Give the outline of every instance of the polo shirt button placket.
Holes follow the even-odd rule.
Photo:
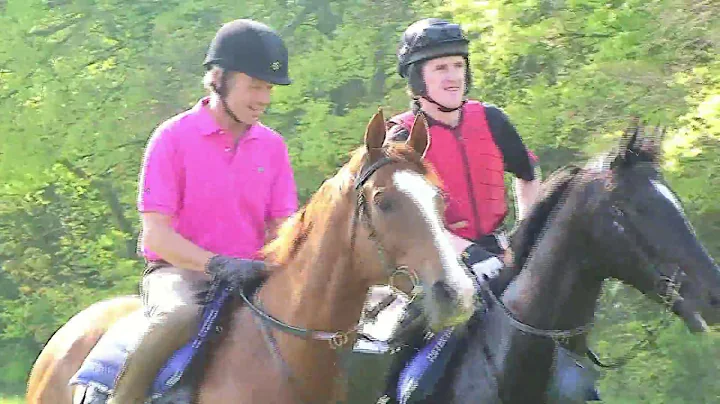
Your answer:
[[[234,159],[234,155],[232,146],[225,144],[224,150],[225,152],[225,161],[228,163],[226,164],[231,164]]]

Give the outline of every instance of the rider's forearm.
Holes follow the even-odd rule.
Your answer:
[[[199,271],[204,271],[207,263],[215,254],[203,249],[190,241],[184,238],[168,225],[164,223],[149,223],[145,222],[143,236],[143,244],[166,261],[175,267]]]
[[[472,242],[462,237],[458,236],[446,229],[445,231],[451,242],[457,254],[460,255],[468,246],[472,244]]]
[[[538,175],[533,181],[527,181],[515,178],[515,193],[518,210],[518,216],[517,220],[521,220],[525,218],[538,195],[541,181]]]

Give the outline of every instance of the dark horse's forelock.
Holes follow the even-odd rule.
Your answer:
[[[559,169],[546,179],[541,188],[540,193],[532,209],[527,217],[519,223],[510,236],[510,246],[513,258],[513,266],[517,272],[522,269],[532,250],[539,240],[544,230],[552,220],[552,214],[556,206],[560,203],[573,180],[582,169],[575,165],[570,164]]]

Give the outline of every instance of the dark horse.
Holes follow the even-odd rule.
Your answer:
[[[659,272],[658,268],[677,267],[715,303],[720,295],[720,270],[701,244],[684,214],[680,203],[662,177],[657,165],[660,155],[658,137],[647,136],[638,127],[624,135],[617,150],[582,167],[570,166],[558,170],[546,181],[541,195],[528,218],[521,222],[513,233],[510,251],[512,263],[502,271],[508,278],[500,298],[482,280],[478,283],[484,306],[466,326],[456,327],[450,338],[455,348],[444,351],[449,358],[442,374],[426,396],[413,396],[412,403],[584,403],[597,375],[585,356],[587,333],[592,329],[597,302],[605,279],[614,278],[626,283],[649,296],[660,296],[681,318],[688,314],[677,291],[680,278]],[[401,388],[414,387],[405,372],[413,367],[417,356],[405,367],[414,354],[412,344],[397,354],[388,377],[388,395],[395,399],[399,374]],[[568,368],[575,368],[574,377],[562,373]],[[415,346],[426,344],[416,338]]]

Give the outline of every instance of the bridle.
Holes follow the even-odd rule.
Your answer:
[[[658,332],[669,325],[672,318],[672,307],[681,298],[679,291],[683,283],[677,279],[681,268],[677,268],[672,276],[667,276],[657,270],[653,269],[656,278],[653,288],[660,297],[664,306],[666,315],[654,331],[644,327],[647,335],[643,340],[639,341],[617,360],[610,364],[603,363],[589,348],[586,353],[589,360],[601,368],[615,369],[623,366],[638,355],[642,348],[652,345],[658,336]],[[593,321],[571,329],[540,329],[525,323],[517,318],[513,313],[492,290],[487,282],[474,278],[477,290],[481,291],[484,300],[490,304],[485,305],[489,308],[493,304],[498,306],[509,321],[510,325],[522,333],[551,339],[557,346],[569,343],[570,339],[587,334],[595,326]],[[496,384],[499,377],[499,371],[493,359],[489,348],[486,344],[484,348],[484,353],[492,371]],[[636,240],[634,247],[647,265],[651,265],[652,261],[645,252],[648,248],[642,245],[641,240]],[[606,190],[614,185],[606,177]],[[610,208],[622,212],[613,201]],[[620,227],[624,232],[623,226],[615,220],[614,225]],[[565,197],[572,187],[568,187]],[[502,402],[498,394],[497,398]]]
[[[377,342],[375,338],[361,331],[363,323],[359,323],[349,330],[341,331],[324,331],[292,326],[280,320],[263,310],[260,303],[256,303],[257,299],[257,292],[249,298],[244,291],[240,289],[239,294],[258,321],[269,350],[278,364],[283,370],[288,378],[298,380],[292,373],[287,364],[280,356],[275,339],[269,331],[267,326],[279,331],[307,340],[327,341],[333,350],[337,350],[344,347],[345,358],[341,362],[346,362],[352,347],[347,345],[356,338],[362,338],[372,342]],[[352,224],[349,256],[354,256],[354,250],[356,242],[357,228],[359,220],[369,229],[369,239],[374,242],[382,265],[389,277],[389,285],[395,290],[395,279],[403,274],[409,278],[413,286],[410,292],[410,300],[412,300],[423,291],[417,274],[413,271],[404,266],[390,265],[386,252],[379,240],[375,229],[373,225],[367,200],[364,194],[363,189],[368,180],[381,168],[390,164],[403,162],[384,155],[372,164],[363,168],[355,179],[354,188],[357,194],[357,200],[354,211]],[[352,266],[354,267],[354,260],[350,260]]]
[[[394,288],[396,277],[402,275],[408,276],[414,288],[410,291],[411,299],[421,293],[422,289],[417,274],[404,266],[389,266],[387,259],[387,255],[384,248],[377,238],[377,233],[372,223],[366,199],[362,189],[371,176],[378,170],[386,165],[402,161],[384,156],[382,158],[361,171],[355,181],[355,189],[357,193],[357,201],[353,217],[350,247],[350,256],[354,251],[357,229],[358,218],[362,216],[362,221],[370,230],[369,238],[375,243],[382,266],[387,270],[390,286]],[[258,307],[253,302],[257,298],[248,298],[242,290],[238,292],[252,312],[263,321],[274,328],[300,338],[324,341],[328,341],[333,348],[339,348],[347,344],[353,334],[374,340],[371,336],[359,332],[362,325],[358,325],[347,331],[321,331],[292,326],[274,317]],[[353,260],[350,265],[355,265]]]

